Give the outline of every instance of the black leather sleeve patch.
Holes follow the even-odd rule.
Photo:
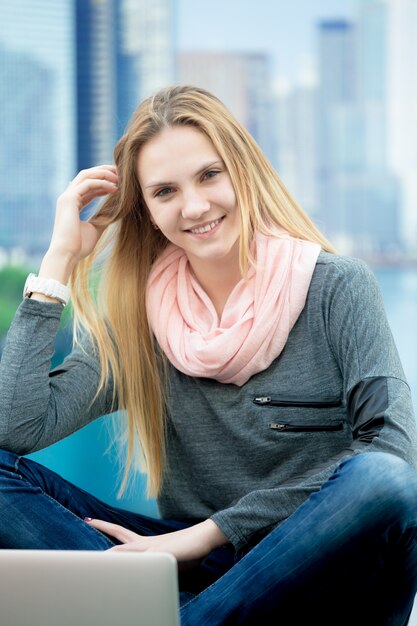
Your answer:
[[[388,405],[388,392],[387,379],[384,377],[371,377],[358,382],[349,392],[347,398],[347,407],[352,429],[354,439],[364,442],[369,444],[380,432],[384,425],[385,415]]]

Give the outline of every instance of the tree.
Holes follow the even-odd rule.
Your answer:
[[[24,287],[27,276],[30,270],[26,268],[17,266],[6,266],[0,270],[0,354],[2,344],[18,307],[22,300]],[[70,308],[66,307],[62,316],[60,329],[56,341],[56,350],[53,361],[53,365],[60,363],[68,352],[71,345],[71,334],[69,321],[70,315]]]
[[[7,332],[17,308],[22,299],[22,295],[25,282],[28,272],[24,267],[7,266],[0,270],[0,336],[2,336]]]

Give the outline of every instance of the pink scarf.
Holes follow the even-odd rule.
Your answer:
[[[250,267],[247,281],[241,280],[234,288],[229,296],[220,320],[210,299],[192,274],[185,251],[172,244],[168,246],[154,264],[148,281],[147,298],[148,315],[152,329],[162,350],[177,369],[190,376],[211,378],[223,383],[232,383],[241,386],[253,375],[266,369],[283,350],[290,332],[303,309],[320,248],[318,244],[301,240],[281,233],[275,237],[268,237],[260,234],[256,235],[256,268]]]

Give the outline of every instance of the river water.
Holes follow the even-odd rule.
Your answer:
[[[411,388],[415,407],[417,408],[417,268],[403,269],[395,268],[373,269],[381,288],[388,319],[392,330],[407,378]]]

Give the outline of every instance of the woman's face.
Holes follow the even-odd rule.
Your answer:
[[[194,270],[207,272],[218,265],[218,261],[238,263],[238,242],[240,230],[240,222],[235,193],[228,173],[222,160],[209,139],[203,133],[191,126],[177,126],[164,129],[141,149],[137,161],[137,174],[144,198],[154,224],[158,227],[168,240],[180,247],[185,251]]]

